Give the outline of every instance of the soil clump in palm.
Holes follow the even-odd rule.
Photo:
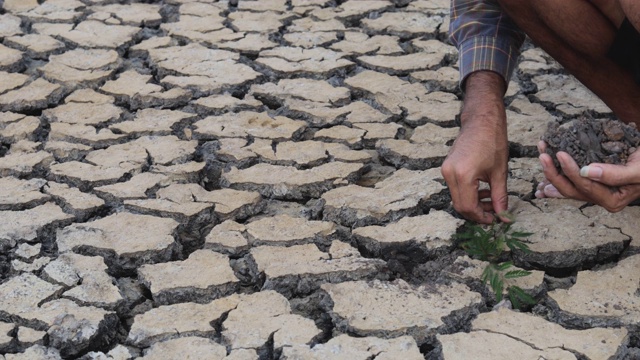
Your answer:
[[[542,138],[547,143],[546,152],[551,155],[557,168],[561,170],[555,154],[559,151],[563,151],[567,153],[575,160],[579,167],[583,167],[592,163],[625,164],[630,155],[640,146],[640,133],[634,124],[627,125],[620,121],[608,119],[594,119],[586,115],[566,123],[553,122],[549,123],[548,128]]]

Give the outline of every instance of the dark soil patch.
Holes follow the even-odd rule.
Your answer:
[[[587,116],[583,116],[577,119],[564,124],[552,121],[542,139],[547,143],[546,152],[551,155],[557,168],[561,169],[555,155],[559,151],[567,152],[575,160],[580,168],[592,163],[625,164],[628,158],[640,145],[640,133],[636,128],[635,124],[628,125],[616,120],[602,119],[593,119]]]

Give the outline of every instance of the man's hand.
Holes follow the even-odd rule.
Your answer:
[[[540,159],[546,179],[556,188],[559,193],[566,197],[589,202],[599,205],[611,212],[619,212],[630,203],[640,197],[640,151],[636,151],[630,156],[626,165],[615,165],[594,163],[580,169],[570,155],[564,152],[558,152],[556,156],[562,168],[564,175],[560,174],[553,164],[551,156],[545,153],[540,155]]]
[[[505,88],[504,79],[496,73],[484,71],[471,74],[466,81],[466,94],[461,117],[461,130],[442,166],[442,174],[449,187],[454,208],[463,216],[476,222],[488,224],[495,220],[494,213],[498,214],[507,210],[507,191],[506,187],[508,155],[506,116],[503,100]],[[480,181],[488,183],[491,189],[479,190]],[[488,198],[491,201],[481,201]]]

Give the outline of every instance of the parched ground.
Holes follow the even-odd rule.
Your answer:
[[[230,1],[0,0],[0,359],[377,359],[640,359],[640,271],[638,206],[611,215],[598,207],[566,200],[535,200],[532,193],[541,175],[535,145],[550,119],[572,119],[587,111],[597,117],[612,117],[610,110],[537,48],[527,45],[507,96],[511,150],[509,189],[517,229],[535,233],[528,240],[532,253],[510,253],[516,265],[534,272],[514,283],[536,297],[538,303],[522,312],[495,306],[495,297],[479,279],[484,263],[467,258],[454,239],[465,223],[455,216],[439,168],[458,130],[456,119],[460,105],[456,50],[447,43],[448,0],[282,0]]]

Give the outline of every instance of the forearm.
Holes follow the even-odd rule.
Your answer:
[[[506,127],[506,117],[503,97],[506,90],[506,86],[503,77],[497,73],[490,71],[480,71],[470,74],[465,84],[465,94],[463,108],[461,114],[461,124],[463,128],[472,124],[477,125],[484,124],[490,127]]]

